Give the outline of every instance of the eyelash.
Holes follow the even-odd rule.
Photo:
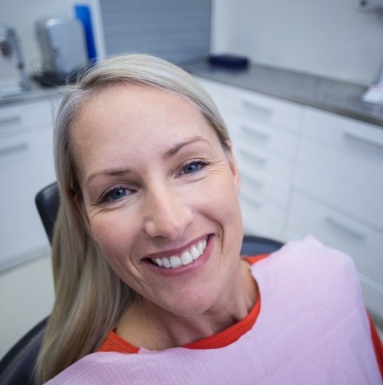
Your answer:
[[[197,173],[203,168],[209,164],[208,162],[200,160],[190,160],[192,161],[188,161],[182,165],[181,164],[180,173],[176,176],[178,177],[182,175],[193,175]],[[120,199],[111,199],[111,195],[116,192],[120,190],[128,191],[129,189],[124,186],[120,185],[114,187],[106,192],[100,199],[100,203],[105,203],[114,201],[115,202],[116,202]],[[196,165],[200,167],[196,170],[189,173],[185,173],[185,169],[188,167],[192,166]]]
[[[119,190],[123,190],[127,191],[129,190],[127,187],[123,186],[116,186],[114,187],[106,192],[107,193],[103,194],[100,200],[100,203],[105,203],[115,201],[115,202],[119,200],[117,199],[115,200],[111,199],[111,195]]]
[[[197,160],[193,159],[195,160],[188,161],[181,165],[181,170],[178,176],[180,176],[183,171],[183,175],[193,175],[196,173],[197,173],[203,168],[209,164],[208,162],[201,160]],[[192,165],[196,165],[200,166],[198,169],[189,173],[186,173],[184,172],[186,168],[192,166]]]

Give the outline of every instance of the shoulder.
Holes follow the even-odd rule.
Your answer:
[[[319,267],[325,269],[348,269],[355,271],[353,262],[350,256],[343,252],[325,245],[312,236],[308,236],[300,240],[292,241],[287,243],[279,250],[271,254],[269,258],[265,258],[261,256],[260,261],[265,264],[291,264],[297,267],[311,267],[314,269]]]
[[[272,282],[291,286],[310,288],[319,292],[326,289],[337,291],[340,286],[356,292],[360,291],[359,279],[351,257],[340,251],[326,246],[312,236],[309,236],[301,240],[289,242],[279,250],[253,264],[251,269],[256,280],[260,283],[266,283]]]

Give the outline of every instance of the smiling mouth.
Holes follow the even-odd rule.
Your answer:
[[[177,268],[181,266],[185,266],[190,264],[194,261],[198,259],[203,253],[206,247],[207,243],[207,238],[202,240],[191,246],[188,250],[184,251],[181,255],[175,255],[168,258],[166,257],[158,258],[154,258],[150,260],[156,265],[168,269],[173,268]]]

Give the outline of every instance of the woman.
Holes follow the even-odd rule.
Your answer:
[[[238,197],[240,179],[225,126],[213,103],[191,76],[167,62],[146,55],[131,55],[107,60],[89,71],[64,97],[57,119],[55,138],[56,173],[61,195],[61,203],[53,243],[54,278],[57,296],[38,361],[37,372],[38,383],[42,383],[70,367],[50,383],[121,383],[138,384],[203,383],[207,384],[300,383],[348,383],[362,379],[369,383],[381,383],[367,317],[363,307],[355,272],[348,258],[340,253],[326,248],[311,238],[289,244],[279,252],[252,265],[253,261],[238,258],[243,232]],[[354,353],[349,349],[356,344],[359,350]]]

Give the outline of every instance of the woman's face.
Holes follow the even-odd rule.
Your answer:
[[[83,199],[81,209],[92,237],[97,242],[109,264],[119,277],[144,298],[167,311],[182,315],[201,314],[228,296],[237,278],[239,263],[239,250],[242,239],[242,221],[237,197],[240,183],[236,165],[230,152],[223,149],[215,132],[207,123],[197,108],[188,101],[175,94],[150,87],[135,85],[114,85],[93,97],[82,109],[72,128],[71,137],[74,147]]]

